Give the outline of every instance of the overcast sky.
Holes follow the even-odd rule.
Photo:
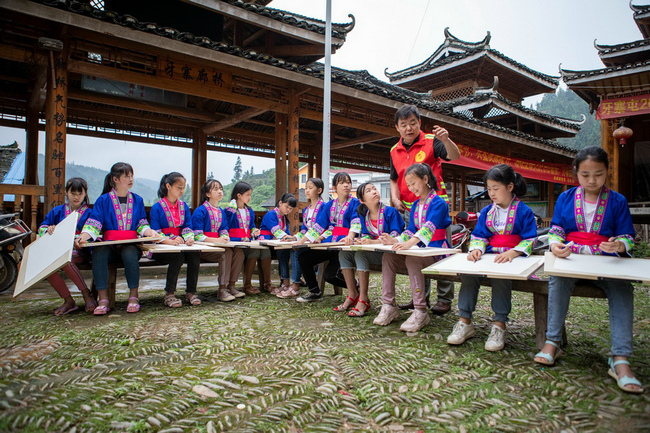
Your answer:
[[[557,76],[559,63],[566,69],[597,69],[603,67],[593,46],[594,38],[599,43],[609,45],[638,40],[642,37],[634,22],[627,0],[458,0],[450,1],[420,0],[333,0],[332,19],[339,24],[349,22],[348,13],[355,16],[356,26],[348,35],[345,45],[331,58],[334,66],[352,70],[365,69],[378,78],[385,80],[384,69],[393,72],[425,61],[444,40],[443,29],[448,26],[453,35],[467,41],[481,41],[489,30],[492,36],[490,47],[517,61],[546,74]],[[68,135],[67,161],[107,170],[115,161],[125,161],[133,164],[137,176],[156,180],[169,171],[179,171],[189,176],[191,172],[191,154],[189,150],[119,141],[111,141]],[[269,6],[320,19],[325,20],[325,0],[275,0]],[[209,152],[208,170],[225,183],[230,181],[237,155]],[[274,167],[274,158],[243,157],[243,169],[249,169],[253,164],[256,173]],[[0,127],[0,144],[16,141],[24,147],[25,131]]]

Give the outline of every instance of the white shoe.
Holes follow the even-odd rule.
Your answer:
[[[247,296],[245,294],[245,293],[237,289],[233,286],[231,286],[226,289],[229,294],[235,298],[239,298]]]
[[[493,325],[488,339],[485,344],[485,350],[494,352],[502,350],[505,346],[505,342],[507,334],[507,331],[495,325]]]
[[[475,335],[476,331],[474,326],[472,323],[468,324],[463,323],[462,321],[458,321],[454,326],[452,332],[447,339],[447,343],[453,345],[459,345],[463,343],[468,339]]]
[[[236,299],[233,295],[231,295],[227,289],[220,289],[219,288],[217,297],[219,301],[224,302],[228,302],[232,301]]]
[[[427,310],[422,311],[422,310],[415,309],[407,321],[406,321],[401,325],[400,330],[407,332],[417,332],[425,326],[430,323],[431,319],[429,315]]]
[[[381,326],[385,326],[389,324],[399,317],[399,309],[395,306],[387,304],[383,304],[379,315],[374,319],[373,324]]]

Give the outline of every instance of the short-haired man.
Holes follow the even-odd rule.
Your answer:
[[[400,135],[400,139],[397,144],[392,147],[390,153],[390,188],[392,205],[397,209],[405,213],[406,219],[408,218],[411,206],[417,198],[408,188],[405,181],[405,170],[414,163],[426,163],[430,165],[438,183],[438,194],[449,203],[445,185],[443,181],[441,164],[443,160],[455,160],[461,156],[457,146],[450,138],[447,130],[439,126],[435,125],[432,134],[425,134],[421,129],[421,120],[419,110],[413,105],[405,105],[396,112],[394,120],[396,129]],[[454,295],[454,282],[438,280],[437,302],[432,308],[432,312],[441,315],[449,311]],[[427,300],[429,295],[427,290]],[[409,307],[410,305],[400,307]]]

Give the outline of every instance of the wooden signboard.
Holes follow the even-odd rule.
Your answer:
[[[195,251],[224,252],[225,250],[221,248],[210,245],[193,245],[189,246],[184,244],[178,245],[152,244],[147,244],[139,246],[145,251],[153,253],[165,253],[188,252]]]
[[[559,258],[550,252],[545,253],[544,272],[550,275],[595,280],[607,278],[627,280],[642,282],[646,284],[650,283],[650,261],[645,259],[640,259],[626,258],[611,256],[600,256],[576,254],[572,254],[566,258]]]
[[[73,212],[57,225],[53,234],[46,234],[35,241],[26,247],[21,264],[13,296],[15,297],[37,283],[46,278],[66,265],[71,262],[76,228],[79,213]]]
[[[468,254],[464,253],[460,253],[451,256],[429,266],[421,271],[423,274],[442,275],[472,275],[491,278],[495,278],[519,280],[526,280],[538,269],[544,264],[544,256],[517,257],[510,262],[504,263],[495,263],[494,258],[497,254],[484,254],[479,261],[472,262],[467,259]]]
[[[393,245],[369,244],[371,245],[361,245],[363,251],[375,251],[387,253],[393,253],[401,255],[424,257],[446,255],[460,253],[460,249],[447,248],[427,247],[421,248],[417,246],[414,246],[409,249],[403,250],[392,250]]]
[[[81,245],[84,248],[89,247],[93,247],[110,245],[129,244],[134,243],[153,242],[160,241],[165,239],[165,237],[157,236],[153,236],[151,237],[144,237],[133,239],[117,240],[113,240],[92,242],[88,242]]]

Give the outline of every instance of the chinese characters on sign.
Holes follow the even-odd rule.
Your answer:
[[[67,115],[67,67],[65,58],[61,54],[55,62],[53,71],[55,87],[50,90],[50,95],[52,107],[48,138],[49,142],[47,148],[47,152],[49,172],[47,174],[46,185],[50,187],[48,204],[52,207],[54,207],[64,203],[65,159]]]
[[[596,113],[596,119],[600,120],[644,114],[650,113],[650,94],[645,94],[628,97],[602,100]]]
[[[227,84],[228,74],[215,68],[198,66],[168,59],[159,63],[159,70],[161,74],[169,78],[182,80],[188,82],[195,82],[201,85],[205,85],[217,87],[223,87]]]

